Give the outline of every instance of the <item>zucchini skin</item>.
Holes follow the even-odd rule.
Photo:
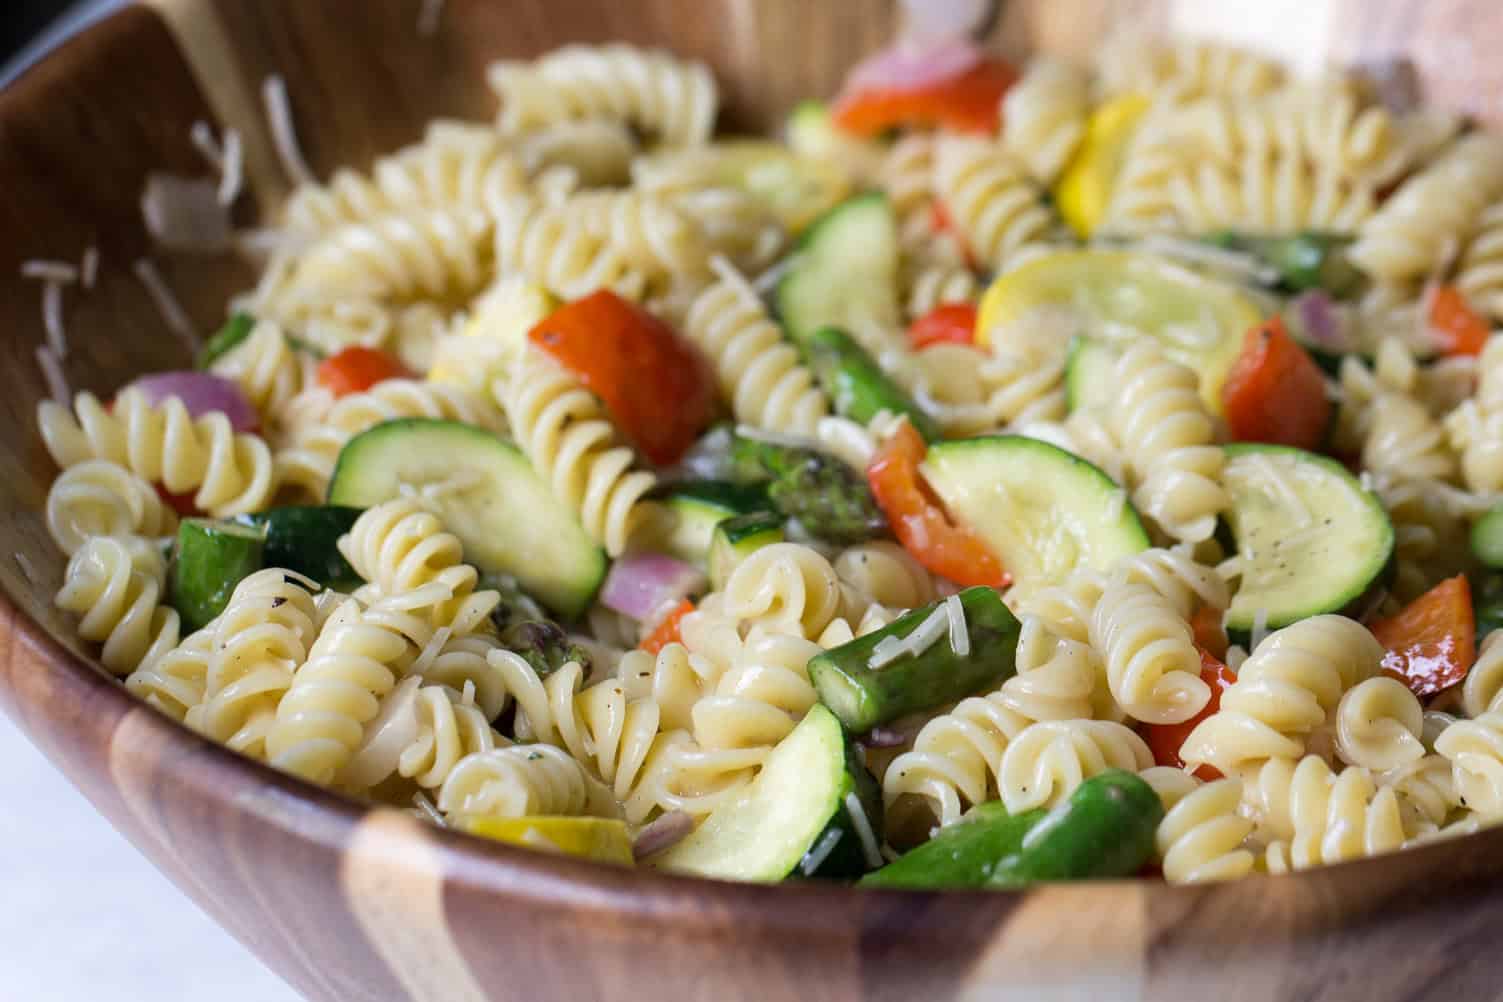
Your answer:
[[[794,874],[817,879],[854,880],[871,870],[855,824],[846,805],[842,803],[796,869]],[[859,758],[854,742],[847,738],[845,754],[846,770],[852,790],[863,808],[874,833],[881,833],[883,824],[883,804],[880,784]],[[815,863],[811,858],[811,853],[831,831],[839,832],[834,847],[822,861]]]
[[[925,441],[935,441],[942,436],[937,424],[908,397],[885,373],[867,351],[845,332],[835,327],[825,327],[815,332],[805,344],[806,354],[817,378],[831,399],[837,412],[862,424],[867,424],[883,410],[906,415]]]
[[[169,587],[171,604],[178,612],[188,633],[206,626],[223,612],[240,580],[268,565],[265,560],[265,529],[229,522],[223,523],[200,519],[187,519],[180,523],[175,554],[171,568]]]
[[[240,524],[266,527],[265,565],[296,571],[328,588],[346,592],[359,587],[363,582],[336,547],[338,538],[348,532],[363,511],[358,508],[330,505],[316,506],[288,506],[237,517]]]
[[[248,339],[255,326],[255,318],[250,314],[242,312],[235,312],[222,327],[203,344],[195,358],[195,367],[201,370],[209,368],[211,364],[237,347]]]
[[[1133,773],[1112,769],[1086,780],[1062,803],[1030,829],[1017,852],[999,861],[987,880],[986,887],[1006,889],[1043,881],[1094,879],[1133,876],[1154,857],[1156,830],[1165,813],[1159,795],[1143,780]]]
[[[809,661],[808,670],[820,697],[851,733],[861,733],[897,718],[948,703],[1001,682],[1015,673],[1015,653],[1021,626],[995,590],[980,585],[962,591],[959,597],[965,613],[971,651],[965,656],[955,655],[945,634],[920,655],[906,655],[876,670],[867,664],[878,643],[887,637],[906,638],[942,604],[938,603],[908,612],[886,627],[818,655]]]
[[[934,837],[860,880],[859,887],[929,889],[984,887],[998,861],[1018,854],[1027,833],[1043,819],[1047,812],[1041,808],[1011,816],[1000,801],[992,801],[976,806],[957,822],[940,830]]]

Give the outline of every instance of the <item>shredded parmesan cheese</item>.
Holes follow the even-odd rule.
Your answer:
[[[386,597],[381,600],[383,607],[401,611],[405,611],[426,606],[436,605],[453,598],[453,592],[450,586],[440,581],[432,581],[417,588],[397,595]]]
[[[220,205],[229,206],[238,198],[243,188],[244,180],[244,159],[243,142],[238,131],[232,129],[225,132],[223,163],[220,182],[217,194]]]
[[[916,656],[925,652],[950,629],[950,616],[945,605],[941,604],[906,637],[900,640],[891,636],[883,638],[874,648],[867,662],[868,669],[877,670],[906,655]]]
[[[1260,608],[1255,611],[1253,623],[1249,638],[1250,648],[1256,650],[1269,633],[1268,626],[1268,612],[1266,608]]]
[[[419,814],[429,821],[441,827],[447,827],[447,822],[426,794],[422,790],[413,794],[413,803]]]
[[[419,675],[424,674],[431,666],[452,634],[452,627],[445,626],[437,629],[414,662],[409,670],[408,674]]]
[[[275,149],[290,180],[299,185],[313,185],[316,179],[305,158],[298,142],[288,94],[284,79],[278,74],[272,74],[263,81],[262,94]]]
[[[880,867],[883,862],[878,842],[864,808],[855,793],[847,793],[844,803],[860,841],[868,865],[874,869]]]
[[[945,598],[944,605],[949,621],[949,643],[954,654],[963,657],[970,653],[970,644],[964,607],[958,595],[952,595]]]
[[[423,0],[419,13],[417,25],[417,30],[420,35],[426,37],[434,35],[438,31],[442,17],[445,4],[443,0]]]
[[[81,279],[84,290],[92,290],[96,283],[100,259],[100,254],[97,246],[91,245],[84,252],[81,264]]]
[[[1264,264],[1252,255],[1214,246],[1197,241],[1166,234],[1147,234],[1138,242],[1142,248],[1189,263],[1208,266],[1240,278],[1249,279],[1265,285],[1272,285],[1280,279],[1277,270]]]
[[[23,575],[30,584],[34,585],[38,584],[39,580],[32,565],[27,557],[21,551],[15,551],[14,554],[15,559],[20,568]]]
[[[66,358],[68,347],[63,322],[62,285],[54,280],[44,283],[42,301],[44,328],[49,346],[59,359]]]
[[[48,345],[40,345],[36,351],[37,360],[53,400],[65,408],[71,406],[71,392],[59,358]]]
[[[23,278],[32,279],[58,284],[70,284],[78,281],[78,271],[71,263],[61,261],[41,259],[30,259],[21,264],[21,274]]]
[[[800,868],[805,876],[811,875],[819,869],[841,839],[843,832],[837,828],[830,828],[821,836],[801,861]]]
[[[133,270],[157,308],[167,326],[183,342],[190,352],[196,351],[199,346],[199,340],[185,311],[153,263],[149,258],[141,258],[134,263]]]

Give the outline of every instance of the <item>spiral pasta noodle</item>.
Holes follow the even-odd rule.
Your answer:
[[[905,797],[921,799],[941,827],[957,821],[965,808],[995,796],[1005,749],[1029,724],[1043,720],[1061,721],[1088,718],[1091,714],[1090,698],[1097,673],[1094,654],[1084,644],[1056,637],[1037,617],[1024,616],[1017,649],[1015,674],[990,695],[967,697],[948,712],[934,717],[916,734],[912,749],[893,759],[883,775],[884,799],[891,808]]]
[[[1054,224],[1039,192],[1023,168],[997,146],[981,140],[947,136],[939,140],[935,154],[935,190],[971,248],[986,266],[999,271],[1015,265],[1023,249],[1044,239]]]
[[[656,475],[639,467],[634,453],[620,438],[599,401],[563,368],[537,348],[527,348],[509,385],[496,387],[523,452],[550,487],[554,496],[577,512],[585,531],[614,557],[619,556],[652,508],[644,497],[656,484]]]
[[[1362,449],[1363,466],[1374,473],[1397,479],[1452,479],[1457,472],[1456,461],[1451,451],[1444,427],[1432,417],[1423,405],[1405,395],[1385,393],[1374,402],[1370,428]]]
[[[271,568],[256,572],[239,583],[215,626],[214,649],[207,668],[204,701],[188,710],[185,720],[189,726],[241,753],[254,758],[264,758],[266,738],[274,723],[277,707],[314,640],[316,612],[310,582],[282,569]]]
[[[64,470],[54,481],[48,492],[45,515],[49,534],[63,552],[70,557],[95,536],[125,536],[162,537],[176,532],[177,516],[163,502],[150,485],[119,464],[105,460],[85,460]]]
[[[1182,797],[1166,814],[1157,829],[1155,838],[1165,877],[1170,883],[1195,883],[1239,878],[1252,872],[1255,862],[1252,852],[1243,846],[1254,825],[1237,812],[1242,796],[1241,783],[1234,779],[1224,779],[1201,786]]]
[[[271,765],[317,783],[330,783],[361,745],[365,725],[378,715],[381,700],[397,683],[393,667],[407,650],[406,638],[365,620],[358,602],[352,599],[340,605],[323,626],[277,706],[275,720],[265,737],[266,756]]]
[[[1219,711],[1196,726],[1180,750],[1180,757],[1190,765],[1212,764],[1226,776],[1263,759],[1295,759],[1304,753],[1304,739],[1335,710],[1344,691],[1377,673],[1384,651],[1369,631],[1360,624],[1340,616],[1322,615],[1300,621],[1267,636],[1241,666],[1236,683],[1222,693]]]
[[[1490,711],[1503,710],[1503,653],[1503,632],[1495,631],[1488,634],[1480,646],[1477,658],[1464,680],[1462,692],[1462,705],[1468,717],[1477,718]]]
[[[1443,756],[1431,753],[1402,766],[1379,774],[1376,778],[1380,785],[1392,789],[1398,798],[1407,835],[1412,839],[1438,831],[1461,803],[1450,761]]]
[[[1077,68],[1062,60],[1040,55],[1031,60],[1021,78],[1003,97],[1001,144],[1004,150],[1026,166],[1030,176],[1036,183],[1047,186],[1054,182],[1084,137],[1086,119],[1090,109],[1089,78]]]
[[[1420,737],[1423,724],[1423,710],[1418,700],[1406,685],[1392,678],[1380,676],[1367,679],[1357,684],[1343,694],[1335,712],[1337,730],[1336,749],[1341,760],[1351,766],[1361,766],[1374,772],[1395,769],[1420,759],[1426,753]]]
[[[1181,168],[1169,178],[1168,193],[1179,227],[1192,232],[1210,232],[1218,228],[1234,227],[1259,232],[1291,232],[1307,228],[1348,232],[1356,229],[1375,212],[1376,196],[1371,188],[1353,184],[1328,169],[1311,170],[1301,159],[1284,155],[1269,161],[1250,156],[1230,166],[1204,161]]]
[[[261,417],[263,427],[272,428],[279,424],[279,416],[290,400],[313,385],[316,362],[311,354],[293,349],[280,326],[270,319],[257,322],[244,342],[215,360],[210,367],[211,371],[235,382]]]
[[[1455,787],[1459,794],[1461,803],[1484,818],[1495,818],[1503,814],[1503,713],[1490,710],[1473,719],[1459,721],[1447,728],[1435,742],[1435,751],[1451,762]]]
[[[1464,402],[1444,419],[1451,446],[1459,455],[1461,472],[1468,487],[1478,492],[1496,492],[1503,489],[1503,338],[1495,335],[1489,338],[1480,356],[1478,387],[1474,396]]]
[[[1503,141],[1480,132],[1456,141],[1443,155],[1405,181],[1358,232],[1358,238],[1348,252],[1350,259],[1373,277],[1394,283],[1419,279],[1430,273],[1445,253],[1447,243],[1456,241],[1489,204],[1503,194]]]
[[[1253,97],[1273,91],[1285,83],[1285,69],[1277,62],[1244,49],[1202,40],[1149,40],[1133,33],[1124,33],[1106,42],[1097,63],[1101,87],[1109,94],[1137,91],[1170,103],[1210,95]]]
[[[707,141],[717,114],[718,91],[710,71],[701,63],[682,61],[662,52],[642,50],[622,43],[599,46],[568,45],[530,63],[505,61],[493,63],[487,70],[488,82],[501,101],[500,130],[510,135],[574,119],[614,119],[635,125],[671,147],[698,145]]]
[[[1264,863],[1271,872],[1283,872],[1396,850],[1404,844],[1405,837],[1398,800],[1392,789],[1378,786],[1367,769],[1352,766],[1335,774],[1322,758],[1313,755],[1303,758],[1291,773],[1288,800],[1293,836],[1287,843],[1278,840],[1269,845]]]
[[[399,418],[439,418],[499,430],[504,422],[496,407],[484,397],[455,386],[405,379],[388,379],[363,392],[351,394],[330,402],[328,410],[295,432],[290,442],[276,452],[275,463],[279,481],[318,498],[325,494],[340,451],[354,437],[382,422]]]
[[[738,275],[728,274],[695,298],[682,331],[700,348],[715,368],[723,395],[729,400],[737,421],[775,432],[813,437],[820,419],[831,414],[831,404],[810,370],[802,361],[798,349],[788,342],[753,292]]]
[[[100,660],[114,674],[124,676],[178,646],[180,620],[175,609],[159,604],[164,596],[166,569],[162,556],[149,541],[131,536],[114,537],[102,536],[88,539],[74,552],[63,574],[63,584],[53,600],[58,608],[79,615],[78,632],[83,639],[102,645]]]
[[[437,806],[447,817],[487,817],[576,816],[584,814],[610,814],[581,765],[561,749],[546,745],[516,745],[477,751],[460,759],[449,772],[439,791]]]
[[[448,626],[455,634],[468,634],[487,618],[500,600],[495,590],[475,591],[479,572],[463,561],[462,546],[458,538],[445,530],[440,520],[413,498],[397,498],[365,510],[337,546],[359,576],[375,585],[381,595],[392,597],[406,596],[430,585],[441,585],[446,598],[425,608],[434,627]]]
[[[1470,305],[1484,313],[1495,322],[1503,320],[1503,201],[1496,201],[1485,209],[1476,222],[1458,263],[1455,283]]]
[[[1129,728],[1116,722],[1080,719],[1032,723],[1022,730],[1008,745],[1002,756],[998,777],[999,793],[1009,813],[1019,813],[1039,807],[1053,807],[1088,778],[1112,768],[1140,771],[1153,765],[1153,757],[1143,740]]]
[[[1093,611],[1090,628],[1090,641],[1105,662],[1108,681],[1115,700],[1130,715],[1151,724],[1180,723],[1193,717],[1209,702],[1210,689],[1200,677],[1200,661],[1188,623],[1169,601],[1151,588],[1134,582],[1109,585]]]
[[[501,198],[526,190],[526,177],[518,160],[508,150],[502,136],[492,128],[453,121],[438,121],[429,126],[423,141],[377,160],[368,174],[346,168],[336,171],[327,184],[302,186],[292,193],[283,209],[284,222],[293,232],[318,237],[345,225],[367,222],[394,213],[449,207],[487,208]]]
[[[691,710],[692,736],[703,749],[769,749],[787,735],[818,699],[807,671],[808,660],[821,653],[822,647],[801,637],[760,631],[748,639],[738,658]]]
[[[202,702],[205,696],[208,667],[213,652],[216,623],[211,623],[182,640],[177,646],[145,658],[125,679],[125,687],[133,695],[178,721],[183,721],[188,711]]]
[[[926,605],[935,600],[937,594],[933,577],[915,558],[900,546],[888,541],[879,540],[847,547],[834,559],[833,568],[842,585],[853,590],[866,601],[904,610]]]
[[[827,560],[811,548],[794,543],[775,543],[756,550],[732,572],[723,591],[725,613],[738,619],[809,639],[817,637],[842,610],[843,598],[837,573]]]
[[[359,746],[338,775],[337,784],[350,790],[367,790],[397,776],[412,780],[420,789],[439,789],[455,767],[464,757],[511,744],[495,731],[467,693],[462,693],[442,684],[428,684],[419,676],[411,676],[398,683],[381,700],[377,715],[366,725]]]
[[[73,412],[51,401],[43,401],[38,407],[38,423],[50,454],[62,470],[90,459],[103,459],[128,469],[146,482],[159,482],[174,495],[192,492],[196,509],[224,518],[265,508],[277,485],[269,448],[258,436],[234,432],[226,415],[213,411],[194,418],[180,399],[172,396],[153,406],[138,389],[122,390],[108,410],[89,392],[77,394]]]
[[[1168,359],[1156,344],[1139,340],[1124,352],[1115,372],[1119,387],[1113,413],[1125,451],[1129,471],[1135,481],[1134,502],[1173,537],[1194,543],[1211,537],[1218,514],[1230,505],[1230,499],[1220,480],[1225,455],[1214,443],[1214,427],[1198,392],[1198,380],[1192,371]]]

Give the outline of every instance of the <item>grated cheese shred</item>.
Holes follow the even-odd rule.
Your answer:
[[[196,351],[199,346],[199,340],[185,311],[150,258],[140,258],[134,263],[133,270],[169,328],[183,342],[190,352]]]
[[[943,603],[949,620],[949,641],[953,653],[960,657],[969,656],[970,646],[964,607],[958,595],[949,595]]]
[[[305,158],[298,141],[285,80],[278,74],[272,74],[263,81],[262,95],[275,149],[289,179],[298,185],[313,185],[316,179]]]
[[[847,793],[844,799],[844,803],[860,841],[867,864],[874,869],[880,867],[883,862],[879,844],[864,808],[855,793]]]

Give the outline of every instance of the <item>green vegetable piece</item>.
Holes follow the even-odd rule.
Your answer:
[[[924,889],[983,887],[999,862],[1018,853],[1028,832],[1046,816],[1047,812],[1041,809],[1011,816],[999,800],[977,805],[957,822],[940,830],[933,838],[859,881],[861,886]]]
[[[994,888],[1010,888],[1043,881],[1095,879],[1135,875],[1154,855],[1156,829],[1164,814],[1162,802],[1153,789],[1137,775],[1121,770],[1107,770],[1083,782],[1065,801],[1049,812],[1025,834],[1018,851],[998,861],[985,885]]]
[[[708,572],[712,587],[716,589],[723,588],[736,567],[758,549],[784,540],[783,517],[772,512],[754,512],[744,515],[736,516],[722,520],[715,527],[708,560]]]
[[[844,801],[796,868],[795,875],[824,879],[852,880],[868,872],[872,867],[860,830],[860,822],[852,816],[849,806]],[[847,740],[845,748],[845,767],[855,795],[874,838],[883,830],[883,804],[880,784],[861,761],[854,743]]]
[[[766,482],[769,503],[783,516],[797,520],[810,535],[835,543],[852,544],[887,535],[887,522],[861,475],[832,455],[810,448],[736,434],[731,442],[731,478],[744,483]]]
[[[255,318],[248,313],[236,312],[226,322],[200,349],[195,359],[195,367],[201,370],[206,369],[216,360],[228,353],[248,339],[255,325]]]
[[[534,669],[540,678],[544,678],[571,662],[579,663],[588,675],[591,664],[589,652],[573,642],[563,628],[549,619],[520,621],[511,625],[501,632],[500,645],[516,653]]]
[[[1492,569],[1503,569],[1503,503],[1491,509],[1475,523],[1471,532],[1470,541],[1473,554],[1481,563]]]
[[[240,580],[267,566],[264,559],[266,528],[202,519],[186,519],[179,526],[177,550],[170,572],[169,589],[171,604],[178,612],[188,633],[210,624],[224,609]]]
[[[944,601],[906,613],[886,627],[818,655],[808,663],[808,672],[821,699],[852,733],[860,733],[905,715],[931,709],[1000,683],[1015,672],[1014,660],[1020,625],[994,589],[980,586],[964,590],[958,597],[964,610],[969,649],[964,656],[952,649],[948,624],[921,653],[905,653],[875,669],[869,665],[877,646],[890,638],[897,642],[907,639],[936,612],[944,620]]]
[[[491,620],[499,632],[515,624],[526,621],[547,619],[547,613],[541,605],[523,590],[515,578],[508,574],[497,572],[481,573],[477,585],[477,590],[493,590],[501,595],[500,601],[491,614]]]
[[[295,571],[331,589],[349,592],[364,583],[337,548],[337,540],[351,529],[363,509],[333,505],[316,506],[287,506],[236,517],[235,522],[243,525],[264,527],[266,534],[265,565]]]
[[[1347,298],[1359,292],[1364,282],[1362,274],[1348,259],[1346,252],[1353,239],[1348,235],[1308,231],[1285,236],[1261,236],[1228,231],[1214,236],[1211,242],[1226,248],[1254,255],[1278,273],[1280,288],[1294,292],[1322,289],[1337,298]]]
[[[905,415],[927,442],[941,438],[940,428],[886,374],[866,350],[841,329],[826,326],[812,334],[804,345],[810,364],[838,413],[862,424],[869,423],[881,410]]]
[[[1479,645],[1493,631],[1503,627],[1503,577],[1496,574],[1488,574],[1473,588],[1476,631],[1476,640]]]

